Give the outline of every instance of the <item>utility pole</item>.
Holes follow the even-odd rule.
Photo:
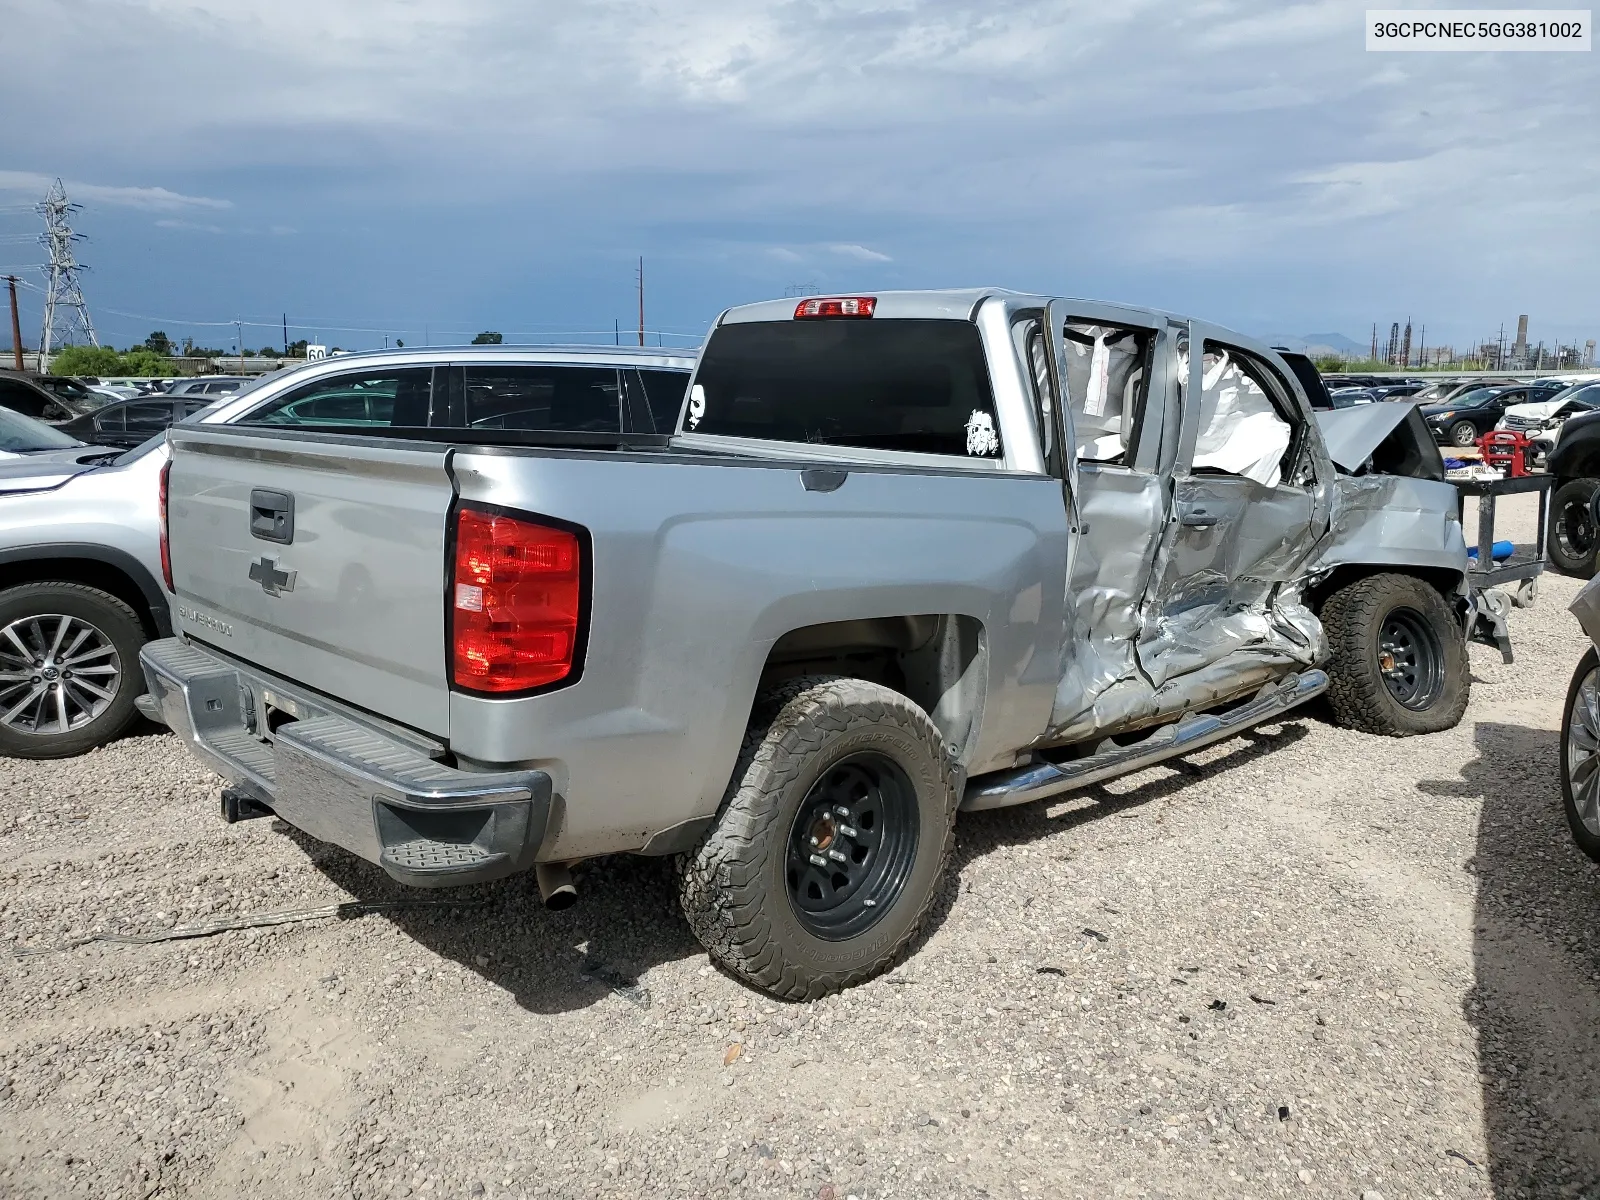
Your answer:
[[[9,288],[10,308],[15,370],[19,372],[24,371],[23,349],[21,340],[18,305],[16,286],[18,281],[14,275],[6,275]]]
[[[62,182],[58,177],[44,200],[35,208],[45,219],[46,231],[40,240],[49,253],[49,264],[44,270],[48,280],[39,357],[39,369],[42,374],[46,369],[56,327],[57,307],[62,308],[62,326],[68,344],[75,344],[75,336],[84,336],[91,345],[98,347],[99,343],[82,294],[78,273],[85,268],[76,261],[73,249],[74,242],[83,240],[83,235],[74,233],[69,222],[71,214],[81,210],[81,206],[69,202]]]
[[[645,341],[644,277],[642,255],[638,261],[637,277],[638,295],[638,345],[643,348]]]
[[[283,334],[284,354],[285,358],[289,358],[289,341],[287,331],[287,323],[286,312],[283,315]]]
[[[1426,360],[1425,337],[1426,329],[1425,324],[1420,326],[1419,331],[1418,363],[1419,367],[1425,369],[1426,365]]]
[[[614,336],[615,344],[620,346],[620,320],[615,318],[614,319]]]
[[[239,356],[240,373],[244,374],[244,364],[245,350],[242,338],[242,321],[236,319],[236,330],[237,348]]]

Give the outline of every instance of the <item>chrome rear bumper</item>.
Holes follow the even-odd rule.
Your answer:
[[[284,685],[176,637],[148,643],[140,654],[152,707],[203,762],[293,826],[380,865],[394,879],[417,886],[457,885],[497,878],[531,866],[545,834],[551,803],[551,778],[542,771],[470,772],[446,766],[418,747],[318,706],[316,699],[296,692],[291,719],[267,718]]]

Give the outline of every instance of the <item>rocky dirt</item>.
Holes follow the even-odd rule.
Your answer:
[[[952,878],[922,944],[893,974],[820,1004],[778,1004],[710,968],[674,907],[666,863],[628,859],[589,864],[575,909],[547,914],[522,879],[457,893],[406,893],[372,867],[265,820],[224,827],[215,817],[216,780],[154,729],[73,761],[0,765],[0,1197],[810,1197],[1441,1197],[1600,1196],[1600,871],[1573,848],[1558,807],[1557,728],[1567,680],[1586,643],[1565,608],[1577,583],[1551,576],[1537,609],[1515,614],[1516,665],[1475,646],[1473,703],[1457,731],[1399,742],[1340,731],[1316,708],[1186,759],[1059,802],[963,819]],[[355,900],[422,904],[150,944],[74,941],[93,933],[142,934]]]

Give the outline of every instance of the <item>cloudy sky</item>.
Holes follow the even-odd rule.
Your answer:
[[[279,341],[278,314],[288,312],[292,334],[357,348],[391,338],[456,342],[485,327],[519,340],[563,334],[580,340],[635,325],[634,263],[645,256],[648,326],[669,340],[697,339],[722,307],[803,286],[832,291],[987,284],[1153,304],[1260,333],[1342,332],[1364,343],[1373,320],[1426,323],[1429,344],[1484,337],[1528,311],[1535,341],[1600,335],[1600,67],[1594,54],[1377,54],[1364,51],[1363,6],[1341,2],[982,0],[508,0],[396,1],[100,0],[8,0],[0,112],[0,269],[33,269],[38,221],[26,208],[58,174],[81,204],[86,295],[103,334],[122,346],[157,328],[229,347],[236,316],[251,346]],[[24,289],[25,340],[37,338],[39,293]]]

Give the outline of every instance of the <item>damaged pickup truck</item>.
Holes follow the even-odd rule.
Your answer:
[[[222,424],[176,425],[163,497],[176,636],[143,650],[152,711],[224,777],[229,818],[271,813],[421,886],[473,883],[532,868],[546,900],[571,900],[571,864],[609,853],[676,855],[687,921],[718,963],[776,996],[813,997],[862,981],[889,966],[911,941],[939,889],[958,812],[1025,803],[1131,772],[1273,719],[1325,691],[1339,723],[1396,737],[1453,727],[1469,699],[1466,634],[1475,620],[1456,496],[1429,441],[1399,415],[1313,414],[1303,387],[1275,352],[1220,327],[1137,308],[985,290],[772,301],[726,311],[707,340],[673,436],[545,431],[550,402],[504,369],[484,382],[477,364],[410,366],[405,353],[343,357],[261,389],[251,410]],[[337,377],[373,394],[406,391],[411,424],[296,427],[283,418],[301,388]],[[472,388],[497,390],[494,429],[444,420]]]

